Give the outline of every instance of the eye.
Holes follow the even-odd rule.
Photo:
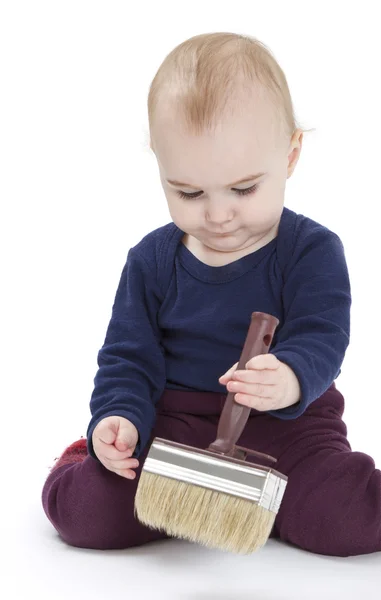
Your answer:
[[[254,184],[254,185],[248,188],[242,189],[237,189],[233,191],[235,191],[239,194],[237,195],[247,195],[253,193],[258,189],[259,185],[260,184]]]
[[[233,189],[238,195],[242,196],[250,194],[255,192],[259,188],[259,184],[254,184],[254,185],[248,188],[242,189]],[[201,194],[202,196],[202,191],[198,192],[190,193],[186,193],[182,191],[177,192],[179,196],[180,197],[184,199],[192,199],[200,197]]]

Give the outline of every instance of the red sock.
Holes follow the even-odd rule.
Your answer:
[[[87,449],[87,441],[85,438],[81,437],[82,438],[76,441],[66,448],[60,457],[55,459],[57,461],[54,465],[51,470],[52,471],[61,466],[65,464],[70,464],[74,463],[81,462],[85,459],[88,454]]]

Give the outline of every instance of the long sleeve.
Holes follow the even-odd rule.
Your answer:
[[[140,437],[133,457],[138,457],[148,443],[156,415],[155,406],[164,390],[166,378],[164,353],[160,343],[160,333],[157,323],[157,313],[160,303],[160,293],[155,282],[155,277],[145,259],[131,248],[123,269],[113,305],[111,318],[108,326],[104,343],[98,354],[97,362],[99,367],[94,380],[94,389],[89,403],[92,416],[87,432],[88,451],[93,458],[97,459],[92,444],[92,435],[95,427],[104,417],[116,415],[127,418],[136,426]]]
[[[281,410],[269,411],[270,414],[282,419],[292,419],[301,415],[312,402],[325,392],[339,374],[346,350],[349,343],[351,294],[349,276],[342,242],[336,234],[323,227],[317,227],[304,238],[300,234],[284,279],[283,296],[284,322],[277,335],[275,344],[271,351],[281,361],[289,365],[298,378],[301,389],[301,398],[298,404]]]

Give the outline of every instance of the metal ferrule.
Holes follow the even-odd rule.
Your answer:
[[[287,484],[287,478],[270,467],[247,463],[236,459],[229,459],[204,450],[199,450],[157,438],[153,442],[143,467],[144,471],[229,494],[249,500],[270,511],[277,513]]]

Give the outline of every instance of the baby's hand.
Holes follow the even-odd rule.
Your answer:
[[[301,393],[299,382],[296,376],[290,367],[276,358],[274,354],[263,354],[253,358],[246,363],[245,370],[237,370],[238,362],[218,380],[227,387],[228,391],[235,393],[234,398],[236,402],[250,407],[260,411],[278,410],[295,404],[299,402]]]
[[[139,464],[138,460],[131,458],[138,441],[138,432],[136,428],[128,419],[118,416],[111,416],[105,418],[98,423],[94,430],[92,437],[94,451],[101,462],[108,470],[112,471],[121,476],[130,479],[134,479],[137,475],[132,469],[137,468]]]

